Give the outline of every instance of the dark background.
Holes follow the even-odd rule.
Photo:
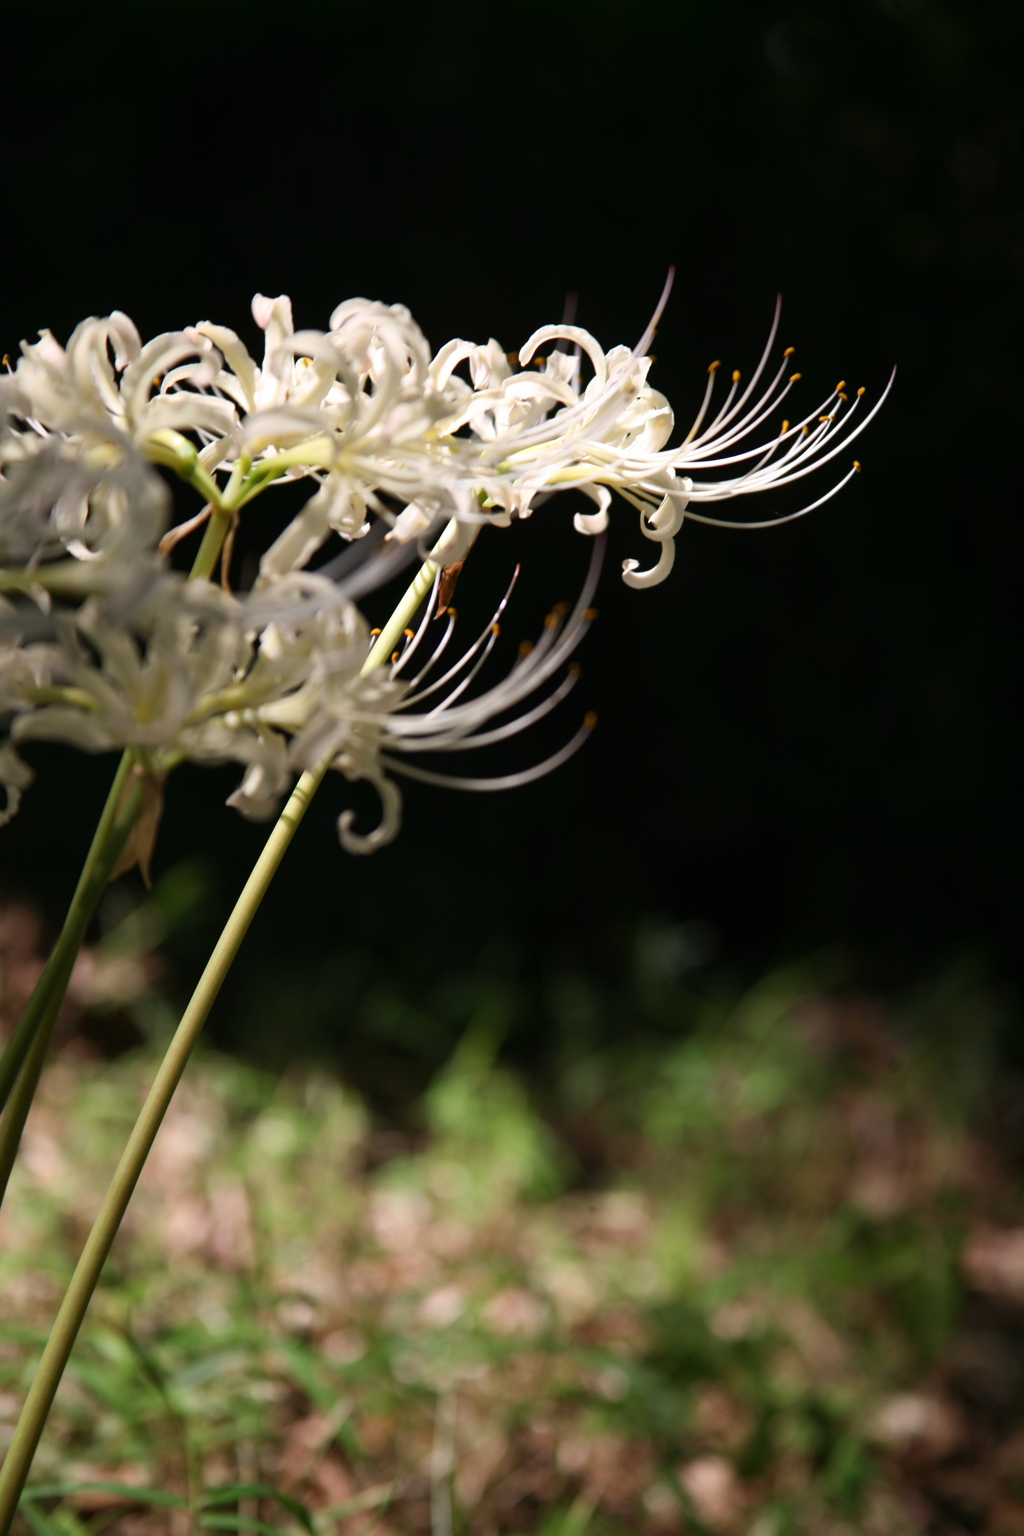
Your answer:
[[[740,534],[688,525],[670,581],[648,593],[623,589],[615,573],[624,555],[645,555],[632,511],[620,503],[580,691],[539,752],[574,730],[579,708],[597,707],[602,726],[570,767],[514,795],[470,797],[410,786],[401,840],[367,861],[342,854],[332,824],[343,805],[374,806],[339,779],[321,792],[259,917],[213,1025],[223,1040],[276,1055],[387,1029],[355,1004],[367,975],[387,975],[408,1001],[458,967],[615,969],[642,933],[662,932],[678,965],[712,957],[741,976],[833,944],[850,980],[890,986],[961,957],[1013,989],[1021,981],[1019,674],[1021,323],[1024,288],[1022,6],[945,0],[846,0],[842,3],[459,4],[419,11],[297,1],[287,8],[224,4],[28,9],[4,24],[4,350],[45,324],[63,339],[82,315],[124,308],[145,335],[209,317],[238,328],[255,348],[251,294],[290,292],[299,326],[324,327],[333,304],[354,293],[408,304],[435,348],[454,334],[516,347],[578,292],[578,318],[608,346],[639,337],[671,262],[679,269],[652,376],[686,421],[713,357],[749,370],[759,354],[777,292],[784,294],[783,344],[795,344],[808,406],[842,377],[876,395],[897,362],[894,394],[857,449],[865,472],[820,512],[777,531]],[[6,888],[33,895],[55,919],[66,900],[114,765],[38,747],[39,779],[2,841]],[[202,917],[178,937],[179,986],[186,988],[265,834],[221,806],[238,774],[181,769],[171,780],[156,872],[197,855]],[[514,532],[484,536],[459,604],[482,620],[517,557],[525,563],[508,642],[533,632],[548,603],[577,590],[588,551],[562,498]],[[759,502],[762,517],[794,507],[781,496]],[[270,492],[264,516],[286,516]]]

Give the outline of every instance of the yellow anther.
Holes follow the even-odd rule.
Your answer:
[[[784,434],[788,431],[790,423],[789,423],[788,419],[784,419],[782,424],[781,433]]]
[[[579,677],[581,672],[581,668],[578,662],[572,662],[568,668],[569,675],[575,678]]]
[[[453,621],[457,620],[457,611],[454,606],[450,606],[445,610],[446,616],[450,617]]]
[[[583,725],[589,730],[593,729],[596,725],[597,721],[597,716],[596,712],[590,711],[585,715]]]
[[[536,366],[543,366],[547,360],[545,356],[541,355],[536,355],[532,360]]]
[[[584,621],[590,623],[594,622],[598,616],[598,610],[592,607],[585,610],[583,616]]]
[[[838,396],[844,403],[848,403],[848,395],[844,392],[838,390]]]
[[[714,373],[720,366],[720,360],[715,360],[708,368],[708,373]]]
[[[790,376],[789,381],[791,383],[795,382],[802,378],[802,374],[798,372]]]
[[[370,637],[373,638],[378,636],[382,633],[381,628],[377,627],[370,630]]]
[[[862,396],[865,392],[865,387],[861,385],[856,392],[858,397]]]
[[[153,388],[159,388],[161,381],[162,376],[158,374],[154,376],[151,382]]]
[[[834,419],[833,415],[829,414],[830,415],[823,415],[819,416],[818,420],[823,423],[832,421]]]
[[[403,632],[405,637],[411,640],[414,638],[414,631],[410,628],[407,627]]]
[[[795,351],[795,347],[787,347],[782,355],[787,358],[793,355]]]
[[[391,662],[392,664],[396,663],[399,658],[399,651],[395,650],[391,656]]]
[[[860,461],[854,460],[853,465],[854,469],[859,473],[861,469],[861,465]]]
[[[5,353],[2,360],[2,367],[9,367],[10,363],[9,354]]]
[[[739,370],[734,370],[732,374],[732,382],[735,383],[740,382],[741,374]]]
[[[802,435],[806,436],[809,432],[809,427],[805,424],[801,427]]]
[[[500,633],[500,624],[497,622],[493,622],[490,627],[491,628],[491,632],[494,636],[498,636]]]
[[[840,380],[835,387],[835,391],[838,395],[845,387],[846,380]]]
[[[523,640],[518,647],[518,654],[520,658],[524,658],[532,652],[534,643],[528,640]]]

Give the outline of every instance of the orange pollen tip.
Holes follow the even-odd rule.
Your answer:
[[[707,370],[709,374],[715,372],[720,366],[720,360],[716,360],[710,365]]]
[[[806,424],[802,426],[802,433],[805,437],[809,432],[809,428]]]
[[[161,375],[155,375],[152,380],[152,388],[158,388],[161,382]]]
[[[732,374],[732,382],[736,383],[740,381],[741,375],[740,370],[734,370]]]
[[[519,360],[519,355],[515,352],[509,352],[505,354],[506,360],[509,364],[517,364]]]
[[[530,654],[534,648],[532,642],[528,640],[523,640],[518,647],[518,653],[521,658],[524,658]]]
[[[597,720],[597,716],[596,712],[590,711],[584,717],[583,723],[586,729],[591,730],[596,726]]]
[[[558,617],[553,611],[546,616],[544,622],[544,626],[547,630],[553,627],[558,623]]]
[[[856,392],[858,397],[862,396],[865,392],[865,387],[861,385]]]
[[[536,355],[532,360],[535,366],[539,367],[544,365],[547,360],[545,356],[541,355]]]
[[[457,620],[457,611],[453,606],[449,606],[445,611],[447,616],[453,620]]]
[[[789,423],[788,419],[784,419],[782,425],[781,431],[784,435],[789,429]]]
[[[830,415],[822,415],[817,419],[822,423],[830,421],[833,419]]]
[[[5,353],[2,359],[2,366],[9,367],[10,361],[9,354]]]
[[[370,634],[371,638],[379,636],[382,632],[379,627],[371,629]]]
[[[859,473],[861,469],[861,465],[860,461],[854,460],[853,465],[854,469]]]
[[[848,396],[845,392],[839,391],[839,397],[844,403],[848,403]]]
[[[555,605],[551,613],[556,617],[560,618],[565,616],[569,611],[569,603],[562,601]]]
[[[410,628],[406,628],[403,632],[406,638],[410,639],[414,638],[414,631]]]
[[[591,623],[597,619],[598,615],[598,610],[592,607],[585,610],[583,616],[584,621]]]
[[[792,383],[797,381],[802,378],[802,374],[798,372],[790,376],[789,382]]]
[[[398,661],[399,656],[399,652],[397,650],[392,653],[391,660],[392,664]]]
[[[569,675],[575,678],[579,676],[581,671],[580,664],[574,662],[569,665],[568,669]]]
[[[783,356],[788,358],[793,355],[795,351],[795,347],[787,347],[784,351]]]
[[[500,635],[500,626],[498,622],[493,622],[490,627],[491,629],[491,633],[496,636]]]
[[[846,380],[842,380],[837,383],[836,388],[836,394],[840,393],[845,387]]]

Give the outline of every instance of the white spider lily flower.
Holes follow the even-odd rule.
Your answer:
[[[23,342],[15,370],[5,382],[8,412],[23,419],[27,431],[6,433],[0,447],[3,463],[33,451],[33,437],[44,438],[53,432],[86,447],[111,439],[145,450],[155,433],[200,431],[218,436],[233,429],[238,416],[230,401],[203,392],[216,378],[220,359],[211,341],[194,330],[164,333],[143,345],[133,321],[117,310],[108,317],[87,319],[77,326],[64,349],[47,329],[36,343]],[[161,388],[171,376],[175,389]]]
[[[271,666],[246,628],[244,607],[207,583],[166,576],[150,601],[148,623],[136,618],[134,630],[109,621],[97,600],[91,598],[72,616],[56,616],[57,641],[20,646],[16,661],[3,670],[2,704],[17,711],[11,728],[12,741],[57,740],[91,752],[132,746],[149,771],[160,776],[183,758],[205,763],[237,760],[248,766],[260,762],[279,795],[288,780],[285,739],[238,716],[237,706],[251,696],[262,699],[296,686],[309,669],[309,660],[286,655]]]
[[[869,412],[855,419],[863,388],[851,396],[842,382],[815,408],[792,422],[781,418],[781,405],[801,376],[791,371],[789,347],[770,382],[762,383],[777,336],[780,314],[778,304],[766,347],[748,383],[735,371],[725,401],[710,414],[718,363],[711,364],[703,403],[681,446],[667,447],[675,419],[668,400],[647,382],[651,360],[646,354],[668,292],[636,349],[618,346],[606,354],[591,333],[572,324],[542,326],[519,351],[520,365],[527,366],[543,343],[573,344],[576,355],[555,349],[539,373],[510,373],[493,342],[485,350],[464,342],[451,343],[437,363],[441,383],[459,362],[468,359],[477,388],[463,391],[457,411],[438,426],[450,435],[469,427],[471,442],[449,438],[453,453],[472,460],[492,521],[505,522],[513,515],[524,516],[553,490],[575,487],[584,491],[599,505],[597,514],[576,514],[576,529],[593,535],[607,527],[608,490],[617,491],[640,511],[641,533],[660,547],[656,565],[641,572],[635,559],[624,562],[624,581],[635,587],[653,585],[666,577],[674,560],[674,540],[686,518],[727,527],[768,527],[804,515],[832,497],[859,469],[856,461],[829,491],[795,512],[759,522],[726,521],[695,510],[701,505],[788,486],[843,454],[881,408],[893,379]],[[581,388],[579,364],[585,354],[593,377]]]
[[[430,349],[405,307],[354,299],[335,308],[327,333],[294,330],[290,299],[255,296],[252,313],[266,335],[262,366],[257,365],[234,330],[208,322],[142,344],[134,324],[121,312],[81,322],[64,348],[47,330],[36,343],[24,343],[16,368],[0,385],[5,426],[0,437],[0,473],[31,460],[58,441],[67,454],[115,456],[127,446],[193,480],[214,503],[223,488],[213,476],[220,471],[234,473],[235,508],[273,480],[312,477],[318,489],[309,506],[265,554],[263,574],[272,576],[303,565],[334,530],[349,539],[367,530],[370,510],[390,515],[377,499],[381,493],[403,504],[422,496],[454,512],[468,507],[475,487],[450,494],[448,485],[459,478],[434,433],[434,422],[451,411],[455,397],[440,392],[430,371]]]
[[[112,623],[103,603],[91,597],[74,612],[62,611],[30,627],[13,605],[0,598],[0,710],[13,712],[11,741],[55,740],[89,751],[131,747],[148,773],[160,778],[183,759],[209,764],[236,760],[246,768],[245,778],[228,802],[254,819],[272,815],[291,778],[287,737],[304,726],[321,705],[324,689],[344,687],[358,700],[360,671],[365,661],[370,633],[361,615],[326,578],[302,573],[278,580],[273,591],[239,601],[205,581],[167,574],[128,619]],[[41,640],[24,631],[32,627],[49,631]],[[18,797],[8,793],[8,813],[13,813]],[[6,782],[18,788],[13,768]],[[18,643],[3,643],[10,632]]]
[[[340,839],[347,852],[369,853],[393,840],[400,828],[401,796],[389,774],[398,774],[445,787],[485,792],[520,787],[556,769],[577,751],[595,725],[595,716],[588,714],[575,734],[556,752],[525,770],[492,778],[440,773],[405,760],[420,753],[462,752],[495,745],[527,729],[555,709],[575,685],[579,668],[566,665],[596,616],[591,606],[604,554],[604,540],[598,540],[581,594],[573,607],[558,605],[549,615],[537,644],[523,644],[510,671],[496,684],[478,695],[469,691],[493,651],[511,586],[477,640],[453,662],[446,662],[457,616],[449,608],[445,633],[412,677],[408,672],[422,648],[431,620],[436,586],[416,632],[406,630],[406,645],[394,654],[390,667],[360,678],[356,695],[348,685],[324,691],[321,706],[294,738],[288,755],[295,766],[308,768],[331,756],[332,766],[351,780],[369,780],[381,799],[381,820],[372,832],[360,835],[353,830],[354,813],[346,810],[337,821]]]
[[[436,442],[435,422],[451,411],[452,399],[436,386],[426,341],[405,307],[353,298],[334,309],[327,333],[294,330],[290,300],[256,295],[252,313],[267,335],[263,363],[259,368],[234,332],[205,321],[195,328],[215,344],[228,364],[213,384],[232,398],[243,413],[233,436],[203,450],[208,468],[245,463],[251,476],[265,475],[285,479],[311,476],[320,484],[317,493],[262,558],[261,575],[276,575],[302,566],[334,530],[349,539],[366,530],[369,510],[381,511],[380,493],[406,503],[424,495],[457,509],[447,492],[453,476],[448,454]]]
[[[574,609],[556,608],[536,645],[523,648],[507,676],[479,695],[471,689],[494,647],[508,593],[475,644],[449,664],[455,616],[451,609],[443,636],[412,676],[412,662],[431,648],[426,643],[439,577],[417,630],[387,666],[363,674],[372,635],[358,610],[329,579],[316,573],[291,572],[241,600],[206,582],[166,573],[128,621],[112,622],[102,602],[92,596],[75,611],[36,617],[46,633],[34,639],[13,604],[0,600],[0,708],[14,713],[10,743],[55,739],[91,752],[130,746],[155,786],[183,758],[199,763],[240,762],[246,773],[228,803],[255,819],[273,814],[295,771],[329,760],[349,779],[368,779],[378,790],[382,806],[381,824],[367,836],[355,833],[350,812],[338,821],[343,846],[365,853],[391,839],[398,830],[402,800],[390,775],[397,773],[462,788],[488,790],[524,784],[556,767],[576,750],[592,727],[591,717],[562,749],[526,771],[487,780],[439,774],[406,760],[419,754],[470,750],[498,743],[529,727],[556,707],[575,683],[575,668],[556,679],[594,617],[590,605],[599,573],[604,541],[597,542],[583,591]],[[9,817],[30,772],[7,744],[0,766]],[[19,641],[4,647],[8,629]]]

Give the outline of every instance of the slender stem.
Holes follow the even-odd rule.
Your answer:
[[[123,755],[103,809],[61,932],[18,1023],[0,1059],[0,1112],[4,1107],[55,990],[59,1002],[63,997],[74,961],[103,889],[92,882],[92,873],[110,835],[134,758],[130,748]]]
[[[232,521],[232,513],[219,507],[215,507],[207,523],[203,538],[190,573],[191,578],[210,578]]]
[[[0,1474],[0,1536],[7,1536],[41,1435],[65,1367],[121,1221],[154,1140],[210,1010],[272,878],[330,764],[329,759],[301,776],[271,833],[216,944],[162,1062],[113,1177],[55,1321],[28,1394]],[[429,590],[437,568],[429,561],[418,572],[367,656],[362,671],[367,673],[386,660],[394,644]]]
[[[437,570],[436,564],[429,560],[423,564],[398,605],[378,636],[362,669],[364,674],[388,660],[409,621],[431,589]]]
[[[0,1198],[2,1202],[30,1107],[46,1057],[54,1025],[62,1003],[86,922],[96,907],[118,858],[138,817],[144,799],[142,773],[131,774],[131,762],[123,779],[120,769],[115,784],[122,779],[122,791],[96,857],[91,849],[71,908],[79,918],[77,927],[82,931],[63,944],[59,941],[54,953],[58,957],[47,996],[39,1011],[35,1032],[0,1121]],[[103,825],[104,815],[97,831],[97,840]]]

